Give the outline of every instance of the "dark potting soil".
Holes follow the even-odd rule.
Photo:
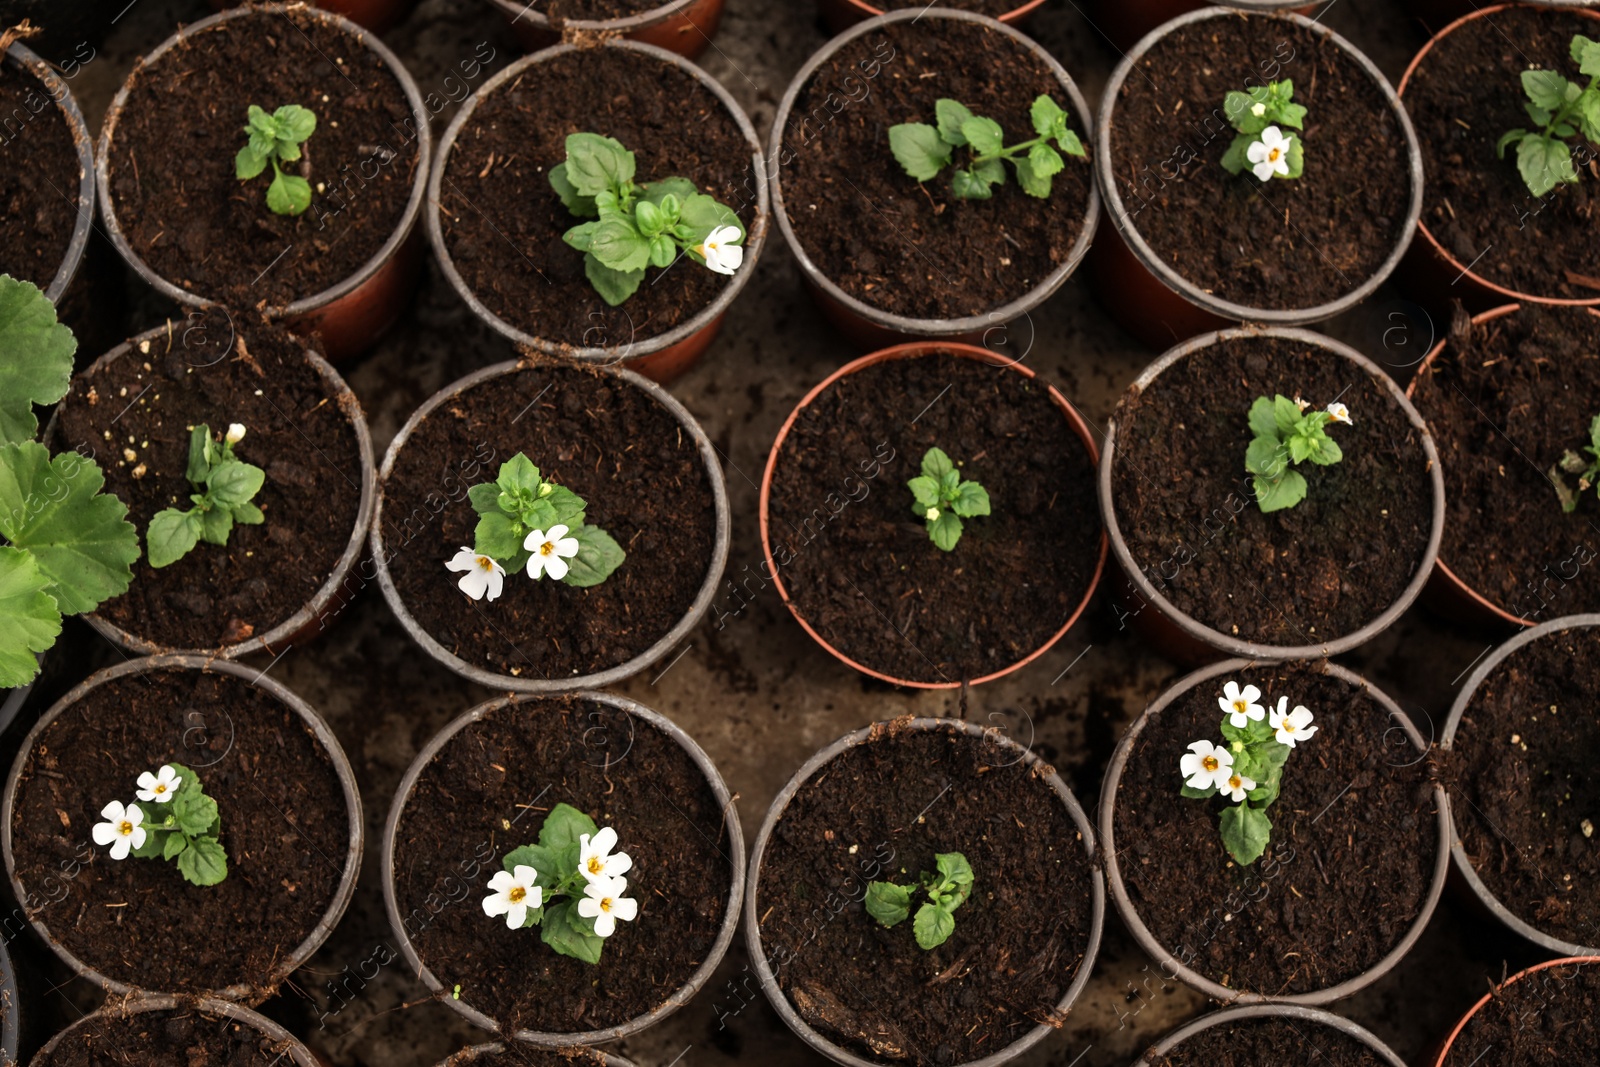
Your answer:
[[[1278,996],[1323,990],[1371,969],[1403,939],[1419,916],[1431,886],[1439,846],[1435,799],[1423,752],[1411,746],[1402,725],[1367,693],[1312,666],[1248,669],[1230,677],[1263,690],[1262,704],[1274,708],[1280,695],[1311,710],[1317,730],[1288,756],[1279,799],[1266,812],[1273,825],[1268,852],[1247,869],[1230,858],[1218,832],[1219,815],[1230,802],[1219,794],[1209,801],[1181,797],[1180,759],[1194,740],[1222,741],[1219,703],[1226,677],[1200,683],[1153,717],[1133,744],[1115,796],[1114,825],[1121,874],[1134,909],[1159,944],[1177,961],[1226,988]]]
[[[191,1008],[132,1014],[122,1019],[112,1015],[99,1016],[75,1031],[48,1055],[33,1059],[33,1067],[280,1067],[291,1062],[286,1052],[293,1046],[229,1018]]]
[[[715,548],[716,514],[712,489],[695,441],[668,411],[642,391],[596,371],[539,363],[467,390],[436,409],[412,431],[384,486],[382,521],[389,570],[400,597],[420,626],[466,663],[513,676],[557,678],[606,670],[640,655],[667,634],[689,610],[706,579]],[[601,585],[583,589],[546,579],[530,580],[525,571],[506,574],[502,595],[494,601],[474,601],[461,592],[443,564],[463,546],[473,546],[477,516],[465,494],[473,484],[494,482],[500,466],[521,451],[550,479],[571,489],[588,503],[586,521],[608,531],[628,557]]]
[[[562,235],[583,220],[570,214],[550,185],[547,173],[566,159],[565,138],[574,132],[593,132],[616,139],[635,155],[637,183],[683,176],[737,213],[746,229],[754,225],[758,206],[752,147],[719,99],[691,75],[655,57],[621,49],[591,48],[556,56],[484,96],[452,146],[441,190],[442,229],[449,256],[470,291],[495,315],[531,336],[577,347],[622,347],[663,334],[690,319],[716,300],[730,280],[686,258],[664,269],[649,268],[641,288],[618,308],[607,306],[586,278],[583,253],[564,243]]]
[[[1050,94],[1069,114],[1069,127],[1089,141],[1056,75],[1045,62],[1013,38],[971,23],[931,19],[888,25],[850,41],[824,62],[797,96],[784,137],[783,200],[795,237],[819,270],[851,296],[888,312],[918,318],[954,318],[980,314],[1024,296],[1067,260],[1082,229],[1093,182],[1090,162],[1069,155],[1045,201],[1022,194],[1012,167],[990,200],[960,200],[951,193],[949,170],[921,185],[904,172],[890,151],[887,129],[897,123],[933,123],[936,100],[951,97],[1001,124],[1011,145],[1035,138],[1028,111],[1038,94]],[[953,161],[964,164],[968,150],[960,149]]]
[[[1057,794],[1014,751],[951,729],[901,731],[891,722],[869,741],[846,750],[800,787],[771,834],[759,873],[758,900],[762,945],[782,989],[807,1024],[859,1056],[918,1065],[966,1063],[998,1052],[1040,1023],[1060,1025],[1056,1006],[1082,967],[1092,924],[1092,876],[1082,837]],[[961,852],[975,873],[971,896],[955,913],[955,930],[946,942],[925,953],[914,940],[911,921],[886,929],[867,914],[861,901],[871,880],[910,884],[944,852]]]
[[[671,0],[548,0],[542,11],[554,26],[567,19],[582,20],[599,20],[621,18],[651,12],[666,6]]]
[[[445,1061],[440,1067],[511,1067],[605,1067],[606,1062],[605,1054],[593,1048],[580,1048],[545,1050],[509,1041],[502,1044],[503,1051],[475,1053],[472,1049],[465,1049]]]
[[[1025,5],[1028,0],[942,0],[936,6],[972,11],[995,17],[1008,13]],[[927,8],[927,0],[866,0],[874,7],[884,11],[890,11],[908,8]]]
[[[238,644],[284,623],[308,603],[329,578],[352,537],[360,506],[362,465],[353,419],[360,417],[359,403],[347,388],[336,394],[306,356],[309,341],[243,313],[212,309],[172,324],[169,334],[135,344],[110,365],[77,375],[60,410],[57,445],[94,457],[106,474],[106,490],[122,499],[143,541],[153,514],[168,507],[189,508],[193,489],[186,476],[191,426],[206,422],[217,440],[233,421],[247,426],[235,456],[266,471],[265,484],[254,500],[266,515],[263,525],[234,525],[225,547],[201,541],[184,558],[157,570],[141,555],[129,592],[102,605],[97,614],[138,637],[171,648],[209,649]]]
[[[7,59],[0,66],[0,169],[0,216],[7,221],[0,229],[0,272],[47,289],[62,265],[75,225],[78,211],[81,168],[70,125],[48,91],[33,75]]]
[[[1578,945],[1600,947],[1600,838],[1593,836],[1595,819],[1600,817],[1600,777],[1592,772],[1593,755],[1600,750],[1600,716],[1593,697],[1600,685],[1600,629],[1589,627],[1552,633],[1513,652],[1480,683],[1458,727],[1448,765],[1454,817],[1466,854],[1489,891],[1517,917],[1547,934]]]
[[[1387,1063],[1362,1042],[1331,1027],[1294,1019],[1256,1017],[1213,1026],[1186,1039],[1169,1053],[1151,1060],[1152,1067],[1255,1067],[1267,1065],[1308,1064],[1317,1067],[1387,1067]]]
[[[34,901],[29,914],[46,922],[54,939],[86,964],[116,980],[176,992],[204,992],[243,982],[268,992],[283,975],[284,961],[312,932],[332,902],[348,856],[349,813],[330,756],[299,717],[269,693],[231,675],[189,670],[160,670],[111,680],[96,687],[46,729],[22,764],[12,828],[17,877]],[[170,761],[190,767],[219,807],[229,875],[215,887],[195,887],[182,878],[173,862],[130,857],[116,862],[89,835],[108,801],[134,802],[137,776]]]
[[[1504,1067],[1541,1067],[1551,1064],[1591,1062],[1600,1043],[1600,1026],[1595,1007],[1600,1001],[1600,965],[1576,963],[1546,968],[1501,988],[1468,1022],[1454,1042],[1440,1067],[1471,1067],[1475,1063],[1493,1062]]]
[[[242,16],[211,27],[135,71],[110,154],[110,188],[118,221],[131,246],[159,276],[190,292],[236,306],[283,305],[318,294],[350,277],[382,249],[400,222],[419,173],[416,126],[403,89],[378,54],[313,9]],[[298,217],[273,214],[265,202],[273,171],[243,183],[235,175],[235,156],[245,142],[244,127],[252,103],[270,112],[287,103],[312,109],[318,122],[295,167],[313,184],[312,206]]]
[[[569,1034],[615,1026],[659,1008],[704,963],[721,929],[731,885],[731,857],[721,806],[700,769],[674,739],[610,705],[572,699],[532,701],[497,709],[454,736],[426,767],[406,804],[396,838],[394,879],[402,925],[425,964],[449,990],[459,983],[461,1000],[497,1020],[503,1034],[525,1029]],[[557,954],[542,942],[539,929],[507,930],[503,917],[487,917],[480,906],[488,881],[511,849],[536,841],[544,816],[558,803],[570,804],[619,834],[618,849],[633,858],[627,893],[640,904],[636,921],[618,923],[596,966]]]
[[[1128,393],[1119,404],[1112,491],[1117,521],[1135,562],[1164,597],[1186,614],[1224,635],[1269,645],[1319,645],[1351,633],[1375,619],[1402,595],[1423,561],[1432,525],[1432,484],[1421,436],[1392,397],[1385,382],[1330,351],[1293,340],[1263,336],[1239,338],[1206,347],[1169,367],[1143,394]],[[1324,468],[1306,461],[1295,468],[1309,484],[1302,503],[1266,515],[1259,510],[1243,460],[1252,437],[1247,414],[1257,396],[1301,396],[1317,408],[1337,400],[1348,407],[1354,425],[1330,423],[1328,431],[1344,452],[1342,462]]]
[[[1099,560],[1101,529],[1095,498],[1093,461],[1041,381],[972,360],[938,353],[871,365],[837,382],[798,413],[774,467],[769,507],[772,551],[787,593],[798,612],[836,650],[871,669],[909,681],[952,682],[975,679],[1013,665],[1046,644],[1078,609],[1088,592]],[[964,520],[963,536],[948,554],[933,544],[907,485],[930,447],[939,447],[990,495],[992,515]]]
[[[1407,82],[1404,98],[1422,149],[1426,187],[1422,220],[1443,247],[1480,277],[1503,287],[1537,296],[1566,299],[1600,298],[1600,243],[1593,238],[1600,223],[1600,192],[1593,163],[1579,167],[1581,182],[1561,185],[1543,198],[1534,198],[1521,178],[1513,148],[1500,160],[1496,143],[1506,131],[1530,126],[1519,76],[1528,68],[1545,68],[1586,84],[1569,56],[1572,36],[1600,37],[1600,20],[1577,13],[1527,7],[1513,7],[1467,22],[1435,42]],[[1581,143],[1573,148],[1575,163],[1594,159],[1594,149],[1583,150]]]
[[[1403,234],[1413,189],[1407,145],[1400,123],[1369,74],[1323,30],[1268,16],[1231,14],[1186,25],[1167,34],[1142,56],[1124,82],[1111,123],[1111,152],[1124,208],[1137,231],[1159,258],[1200,289],[1245,306],[1280,309],[1308,308],[1330,302],[1355,290],[1381,268]],[[1259,182],[1249,171],[1231,176],[1219,163],[1236,135],[1223,108],[1226,93],[1286,78],[1294,82],[1294,101],[1308,108],[1303,135],[1306,162],[1300,179]]]
[[[1525,306],[1519,313],[1453,332],[1445,349],[1418,377],[1412,396],[1435,436],[1445,481],[1447,514],[1440,557],[1464,582],[1503,610],[1534,621],[1600,609],[1600,575],[1591,523],[1600,521],[1600,497],[1592,488],[1581,495],[1576,512],[1564,513],[1548,473],[1568,450],[1580,452],[1589,442],[1589,426],[1600,410],[1600,317],[1584,309]],[[1562,474],[1570,489],[1577,490],[1576,475]]]

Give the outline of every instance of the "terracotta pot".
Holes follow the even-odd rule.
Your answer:
[[[601,47],[627,49],[647,55],[687,73],[717,97],[750,144],[757,215],[745,238],[743,263],[715,300],[696,315],[665,333],[612,346],[580,347],[536,337],[492,312],[475,296],[455,266],[445,240],[439,204],[445,174],[455,142],[481,102],[502,86],[513,83],[537,65],[578,50],[576,45],[562,44],[523,58],[497,73],[467,98],[442,137],[428,184],[427,230],[441,271],[463,301],[487,324],[522,348],[608,366],[621,366],[661,383],[669,382],[693,366],[717,336],[726,313],[752,275],[766,237],[769,216],[767,180],[758,137],[742,109],[722,85],[679,54],[647,44],[607,39]]]
[[[1434,27],[1442,26],[1476,11],[1483,10],[1469,0],[1402,0],[1403,6],[1432,33]],[[1538,0],[1538,6],[1562,9],[1579,10],[1594,6],[1594,0]]]
[[[155,1012],[178,1011],[188,1014],[196,1010],[236,1021],[270,1039],[279,1051],[273,1067],[322,1067],[317,1058],[297,1039],[280,1025],[257,1013],[232,1002],[213,998],[184,998],[162,995],[144,995],[127,1000],[109,1001],[94,1013],[85,1016],[56,1035],[43,1047],[31,1063],[44,1064],[56,1049],[66,1047],[72,1036],[95,1022],[105,1018],[128,1021],[131,1027],[134,1016]]]
[[[1139,40],[1158,26],[1180,16],[1208,6],[1203,0],[1096,0],[1091,9],[1093,26],[1121,52],[1129,51]],[[1220,0],[1218,6],[1255,13],[1268,14],[1289,10],[1308,16],[1314,13],[1316,4],[1298,6],[1278,0]]]
[[[1151,1047],[1134,1067],[1151,1067],[1187,1039],[1210,1028],[1252,1018],[1281,1018],[1291,1022],[1335,1030],[1360,1042],[1388,1067],[1406,1067],[1405,1062],[1370,1032],[1353,1022],[1323,1010],[1290,1004],[1261,1004],[1210,1012],[1174,1030]]]
[[[375,33],[384,32],[403,20],[416,0],[320,0],[318,6],[350,20]],[[234,0],[209,0],[213,9],[220,11],[236,6]]]
[[[515,1058],[520,1051],[501,1042],[488,1042],[465,1048],[442,1061],[436,1067],[464,1067],[481,1059],[486,1062],[502,1054],[509,1053]],[[572,1060],[572,1067],[636,1067],[632,1062],[620,1056],[591,1049],[577,1048],[551,1050]]]
[[[827,43],[811,57],[790,82],[773,123],[767,166],[774,210],[780,230],[801,271],[803,279],[821,311],[858,349],[865,351],[914,340],[937,339],[981,345],[992,331],[1004,331],[1005,324],[1029,313],[1057,291],[1087,254],[1100,218],[1100,197],[1091,186],[1082,230],[1068,257],[1035,287],[1002,306],[983,313],[955,319],[914,318],[883,311],[845,292],[812,260],[796,236],[784,204],[781,170],[789,158],[783,142],[796,99],[818,69],[843,46],[886,25],[929,19],[975,23],[1016,40],[1055,74],[1067,99],[1067,109],[1086,146],[1092,144],[1094,131],[1089,107],[1066,69],[1040,45],[998,21],[971,12],[948,9],[905,8],[861,22]]]
[[[280,319],[299,333],[319,333],[330,361],[341,362],[367,349],[406,310],[422,268],[422,244],[413,231],[422,204],[431,154],[430,116],[416,85],[397,57],[375,36],[340,15],[319,11],[298,0],[292,3],[234,8],[185,26],[146,55],[114,97],[107,112],[98,147],[96,163],[102,218],[108,238],[124,260],[146,284],[182,306],[203,307],[215,302],[206,294],[192,292],[155,273],[128,241],[120,225],[111,193],[111,146],[133,82],[144,68],[157,64],[165,54],[197,34],[227,20],[282,14],[291,10],[309,10],[378,55],[403,90],[411,108],[410,134],[414,134],[418,152],[416,172],[405,212],[382,248],[355,273],[318,293],[308,295],[283,306],[269,306],[262,309],[269,318]]]
[[[1445,1039],[1435,1056],[1431,1056],[1426,1062],[1433,1067],[1444,1067],[1451,1051],[1459,1037],[1476,1014],[1514,983],[1530,979],[1538,973],[1554,967],[1573,965],[1600,965],[1600,955],[1586,955],[1546,961],[1520,971],[1494,987],[1490,992],[1483,995],[1463,1016]],[[1585,1004],[1585,1015],[1593,1011],[1592,1005]],[[1465,1063],[1457,1067],[1471,1067]]]
[[[548,15],[530,9],[536,5],[523,0],[490,0],[508,21],[511,29],[524,49],[531,52],[566,41],[619,37],[662,48],[693,60],[711,43],[719,27],[725,0],[666,0],[654,9],[625,17],[598,20],[568,19],[559,30],[553,26]]]
[[[816,0],[818,10],[833,33],[840,34],[859,22],[886,14],[885,9],[863,0]],[[1022,23],[1044,6],[1046,0],[1024,0],[1008,11],[996,17],[999,22],[1010,25]]]
[[[835,382],[864,368],[887,361],[944,353],[977,361],[1038,381],[1034,370],[980,347],[944,342],[897,345],[856,359],[833,373],[808,392],[784,422],[769,453],[760,489],[759,518],[763,552],[775,589],[803,630],[820,646],[845,665],[868,676],[898,686],[921,689],[960,689],[962,682],[921,682],[891,677],[859,663],[837,650],[811,626],[794,605],[774,556],[769,521],[769,507],[773,476],[781,448],[800,413]],[[1003,669],[966,683],[973,686],[989,682],[1018,670],[1046,652],[1077,622],[1100,584],[1107,553],[1107,540],[1102,532],[1098,557],[1088,588],[1067,620],[1045,643],[1025,657]],[[1073,406],[1053,385],[1045,384],[1049,397],[1061,410],[1071,430],[1083,444],[1093,464],[1100,454],[1091,430]]]

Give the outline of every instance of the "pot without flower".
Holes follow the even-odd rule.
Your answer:
[[[880,3],[872,3],[867,0],[817,0],[818,9],[832,31],[837,34],[864,20],[885,14],[887,9],[915,7],[925,11],[928,5],[909,2],[905,0],[884,0]],[[1020,24],[1043,6],[1046,0],[1029,0],[1019,3],[1014,0],[953,0],[938,7],[968,9],[992,17],[1005,24]]]
[[[1147,0],[1134,4],[1117,3],[1113,0],[1099,0],[1090,9],[1093,24],[1119,51],[1126,52],[1148,33],[1170,20],[1207,6],[1197,0]],[[1315,13],[1315,5],[1300,6],[1280,0],[1224,0],[1218,6],[1253,13],[1266,14],[1289,10],[1308,16]]]
[[[236,1062],[318,1067],[321,1061],[281,1025],[234,1002],[212,998],[181,998],[170,996],[143,996],[108,1003],[73,1023],[50,1040],[30,1062],[40,1067],[67,1066],[83,1062],[83,1056],[114,1055],[141,1057],[138,1062],[153,1062],[203,1049],[200,1054]]]
[[[414,0],[324,0],[318,6],[350,20],[375,33],[385,32],[404,19],[414,4]],[[236,5],[228,0],[210,0],[212,7],[220,11]]]
[[[490,0],[502,14],[524,49],[531,51],[547,48],[564,40],[570,42],[620,37],[669,50],[693,60],[709,45],[720,24],[725,0],[625,0],[607,5],[600,0],[570,0],[552,12],[530,10],[531,5],[510,0]]]
[[[1375,1059],[1386,1067],[1405,1067],[1405,1062],[1368,1030],[1351,1021],[1319,1009],[1286,1004],[1272,1004],[1230,1008],[1208,1013],[1172,1031],[1149,1049],[1134,1067],[1186,1067],[1206,1063],[1221,1067],[1239,1067],[1256,1062],[1245,1043],[1258,1036],[1267,1040],[1290,1038],[1302,1048],[1304,1057],[1332,1067],[1364,1067]],[[1266,1055],[1280,1054],[1277,1047]]]
[[[1429,1067],[1469,1067],[1474,1057],[1483,1060],[1492,1048],[1499,1047],[1497,1062],[1509,1067],[1531,1067],[1538,1063],[1577,1061],[1592,1054],[1597,1039],[1593,1005],[1600,992],[1600,956],[1591,955],[1545,961],[1520,971],[1492,988],[1469,1009],[1444,1040],[1435,1058],[1428,1058]]]
[[[613,1067],[633,1067],[632,1062],[620,1056],[586,1048],[560,1049],[546,1050],[497,1042],[487,1042],[461,1050],[440,1063],[437,1067],[465,1067],[468,1063],[487,1067]]]

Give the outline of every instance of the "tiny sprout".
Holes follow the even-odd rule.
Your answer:
[[[1335,401],[1324,409],[1306,413],[1306,402],[1289,399],[1279,394],[1272,401],[1264,396],[1256,398],[1249,412],[1249,425],[1254,435],[1246,452],[1245,465],[1248,472],[1254,475],[1253,484],[1259,508],[1265,513],[1295,506],[1306,497],[1307,485],[1304,476],[1290,467],[1306,460],[1324,466],[1339,463],[1343,457],[1341,448],[1325,431],[1328,421],[1352,424],[1347,407]]]
[[[908,918],[913,895],[919,887],[927,897],[914,918],[913,932],[918,945],[925,951],[933,949],[948,939],[955,929],[953,914],[970,896],[974,880],[973,871],[962,852],[935,854],[937,872],[921,872],[914,886],[902,886],[889,882],[873,882],[868,885],[864,903],[868,913],[884,927],[891,928]]]
[[[1006,147],[1002,127],[993,119],[974,115],[966,106],[952,99],[938,99],[935,108],[937,127],[918,122],[895,125],[889,129],[890,150],[907,174],[919,182],[929,181],[951,164],[953,149],[966,146],[971,157],[967,165],[952,172],[952,193],[960,199],[990,199],[993,186],[1004,184],[1007,175],[1003,162],[1010,162],[1016,171],[1018,182],[1025,194],[1042,199],[1051,196],[1053,175],[1065,169],[1063,157],[1049,142],[1054,141],[1064,153],[1083,159],[1088,157],[1079,136],[1067,127],[1067,113],[1048,95],[1039,95],[1031,106],[1030,115],[1036,138]]]
[[[260,175],[270,162],[275,176],[266,193],[268,209],[279,215],[300,215],[310,206],[311,192],[308,180],[304,176],[284,173],[279,164],[302,159],[301,145],[315,132],[317,119],[313,111],[293,104],[280,107],[270,115],[257,105],[249,105],[247,125],[243,129],[248,135],[247,143],[238,153],[235,160],[237,179],[246,182]]]
[[[1248,166],[1259,181],[1267,182],[1274,178],[1298,179],[1303,171],[1303,146],[1301,137],[1284,134],[1280,127],[1302,130],[1306,107],[1292,102],[1293,82],[1288,79],[1243,91],[1229,91],[1224,100],[1224,115],[1238,133],[1219,162],[1231,174],[1240,174]]]
[[[1596,415],[1589,426],[1590,443],[1582,447],[1582,451],[1591,457],[1587,459],[1577,451],[1567,450],[1559,462],[1550,468],[1549,475],[1564,511],[1571,514],[1578,506],[1581,495],[1590,488],[1600,483],[1600,415]],[[1577,475],[1577,491],[1569,488],[1563,473]],[[1600,497],[1600,487],[1596,494]]]
[[[1580,133],[1586,142],[1600,143],[1600,42],[1575,34],[1570,45],[1570,57],[1589,78],[1587,86],[1570,81],[1557,71],[1529,69],[1521,72],[1521,81],[1528,100],[1523,106],[1539,130],[1513,129],[1502,136],[1497,145],[1497,154],[1502,160],[1511,144],[1517,144],[1518,169],[1528,190],[1535,196],[1543,196],[1560,184],[1580,181],[1566,139]]]
[[[920,476],[910,479],[907,484],[913,495],[913,510],[925,521],[930,538],[943,551],[950,552],[960,539],[963,528],[962,519],[989,515],[991,511],[988,493],[978,482],[961,479],[952,462],[943,451],[936,447],[929,449],[922,460]]]
[[[220,843],[220,815],[216,801],[206,795],[197,774],[181,764],[165,764],[155,773],[145,772],[138,776],[137,802],[126,804],[111,800],[99,813],[107,821],[93,825],[90,835],[96,844],[108,848],[112,859],[119,861],[130,856],[175,861],[181,877],[197,886],[217,885],[227,877],[227,852]]]
[[[186,478],[197,492],[189,496],[193,506],[185,510],[166,508],[153,516],[146,533],[148,563],[154,568],[162,568],[184,557],[201,540],[218,545],[226,545],[235,522],[252,525],[264,522],[264,513],[252,501],[264,484],[265,471],[235,458],[234,445],[244,437],[245,427],[232,423],[220,446],[212,440],[210,427],[203,423],[192,428]]]

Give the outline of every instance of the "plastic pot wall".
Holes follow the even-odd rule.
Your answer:
[[[651,10],[636,15],[604,20],[569,19],[559,31],[546,14],[531,9],[537,6],[524,0],[490,0],[506,19],[510,29],[527,52],[545,49],[558,43],[618,37],[657,47],[694,59],[710,44],[720,24],[725,0],[670,0]]]

